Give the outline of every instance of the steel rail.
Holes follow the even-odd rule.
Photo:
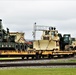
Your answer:
[[[3,67],[20,67],[24,66],[22,67],[33,66],[76,66],[76,63],[14,63],[10,64],[12,63],[2,64],[1,62],[0,67],[0,68]]]

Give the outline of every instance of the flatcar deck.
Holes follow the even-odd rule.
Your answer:
[[[33,51],[35,50],[22,51],[8,50],[0,50],[0,57],[22,57],[22,58],[26,57],[30,57],[35,58],[33,57],[42,58],[46,57],[50,58],[56,56],[60,57],[63,56],[74,56],[76,54],[76,50],[72,51],[74,50],[68,51],[46,51],[48,50],[42,51]]]

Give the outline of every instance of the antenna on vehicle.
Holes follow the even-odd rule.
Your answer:
[[[34,26],[33,37],[34,41],[36,38],[36,23],[35,21]]]

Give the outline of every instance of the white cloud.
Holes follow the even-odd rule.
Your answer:
[[[76,24],[76,1],[72,0],[74,1],[54,1],[56,0],[52,1],[42,1],[44,0],[38,1],[33,1],[35,0],[29,1],[31,0],[27,1],[23,1],[25,0],[19,1],[20,0],[16,1],[18,0],[14,1],[9,1],[10,0],[6,1],[0,1],[0,18],[4,19],[3,20],[3,25],[4,27],[8,27],[10,30],[11,31],[20,31],[25,32],[26,36],[26,38],[32,39],[32,35],[33,27],[34,22],[37,22],[37,24],[44,25],[49,25],[57,27],[58,30],[62,33],[70,33],[74,36],[76,37],[76,34],[73,32],[75,32]]]

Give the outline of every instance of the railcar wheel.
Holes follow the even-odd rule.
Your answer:
[[[37,51],[36,55],[36,59],[39,59],[39,55]]]
[[[22,59],[26,58],[24,57],[23,55]]]
[[[43,59],[46,57],[43,55],[42,58]]]
[[[26,59],[28,60],[29,58],[27,55]]]
[[[51,57],[50,53],[48,56],[48,59],[52,58]]]
[[[39,54],[39,59],[41,59],[41,54]]]
[[[34,59],[34,56],[32,56],[32,59]]]

